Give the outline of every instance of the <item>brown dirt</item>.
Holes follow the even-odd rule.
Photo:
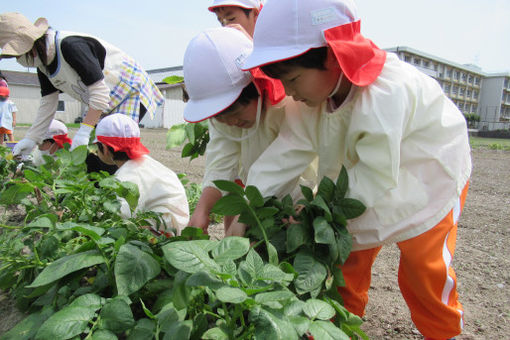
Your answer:
[[[476,149],[472,152],[473,162],[473,171],[468,195],[459,226],[456,252],[453,263],[457,274],[459,296],[465,310],[465,330],[457,339],[510,339],[510,208],[510,152]],[[373,274],[365,320],[362,327],[371,339],[423,339],[412,323],[406,304],[400,294],[397,282],[398,259],[399,255],[397,246],[384,246],[373,267]],[[164,150],[166,129],[142,129],[142,140],[149,149],[153,157],[178,173],[186,173],[191,181],[199,183],[204,169],[204,158],[199,158],[192,161],[181,159],[179,150]],[[15,311],[11,302],[0,296],[0,335],[14,324],[22,316]],[[214,232],[217,236],[222,237],[221,226],[217,226]],[[14,131],[24,135],[23,127]]]

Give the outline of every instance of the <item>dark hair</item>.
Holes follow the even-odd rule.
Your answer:
[[[115,152],[113,148],[109,146],[107,146],[108,150],[112,153],[113,157],[113,160],[120,161],[125,161],[130,160],[129,156],[124,152],[119,151]],[[96,144],[101,153],[105,153],[104,152],[103,144],[100,142],[96,143]]]
[[[250,14],[253,9],[249,8],[245,8],[236,6],[234,7],[237,7],[243,11],[247,18]],[[221,6],[213,8],[213,12],[216,13],[217,13],[218,8],[225,7],[230,7],[228,6]]]
[[[34,42],[34,47],[37,53],[37,54],[45,66],[47,65],[48,60],[47,51],[47,47],[46,42],[47,34],[44,34]]]
[[[273,78],[279,79],[290,71],[294,67],[301,67],[311,69],[327,70],[325,65],[327,57],[327,47],[321,47],[319,48],[314,48],[309,50],[305,53],[290,59],[285,60],[263,66],[261,68],[264,73]]]
[[[258,91],[253,82],[252,82],[244,88],[239,96],[235,102],[233,103],[227,108],[216,115],[215,117],[218,117],[222,115],[227,114],[236,110],[241,106],[245,106],[249,104],[253,100],[258,99],[259,95]]]

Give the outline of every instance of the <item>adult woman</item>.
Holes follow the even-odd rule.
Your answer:
[[[102,114],[122,113],[128,115],[136,122],[147,112],[152,116],[156,109],[163,101],[162,95],[138,63],[118,48],[100,39],[86,34],[56,31],[51,28],[45,18],[40,18],[33,24],[20,13],[5,13],[0,15],[0,36],[1,58],[16,57],[18,63],[26,67],[36,67],[41,87],[41,102],[35,121],[22,140],[17,144],[13,151],[15,155],[29,153],[45,134],[57,108],[59,92],[63,92],[88,105],[88,111],[78,131],[73,138],[72,147],[88,144],[91,132]]]

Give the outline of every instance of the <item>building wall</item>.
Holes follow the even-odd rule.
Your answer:
[[[16,105],[18,110],[16,119],[17,123],[21,123],[30,124],[34,122],[36,117],[40,102],[41,95],[40,94],[40,89],[38,86],[30,85],[25,85],[9,84],[9,88],[11,92],[10,98]],[[82,109],[82,104],[66,94],[59,94],[59,100],[64,102],[64,106],[65,110],[56,112],[55,118],[61,120],[65,123],[73,123],[76,117],[80,116]]]
[[[147,128],[170,128],[172,125],[184,123],[183,115],[185,103],[183,101],[183,91],[181,86],[168,88],[161,91],[165,99],[164,104],[158,108],[153,120],[147,114],[140,123]]]

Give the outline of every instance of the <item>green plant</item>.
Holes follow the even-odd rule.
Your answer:
[[[192,160],[204,154],[210,138],[207,122],[201,122],[197,123],[187,123],[175,125],[170,128],[167,134],[167,150],[184,144],[181,154],[182,158],[188,157]],[[187,143],[185,143],[187,139]]]

